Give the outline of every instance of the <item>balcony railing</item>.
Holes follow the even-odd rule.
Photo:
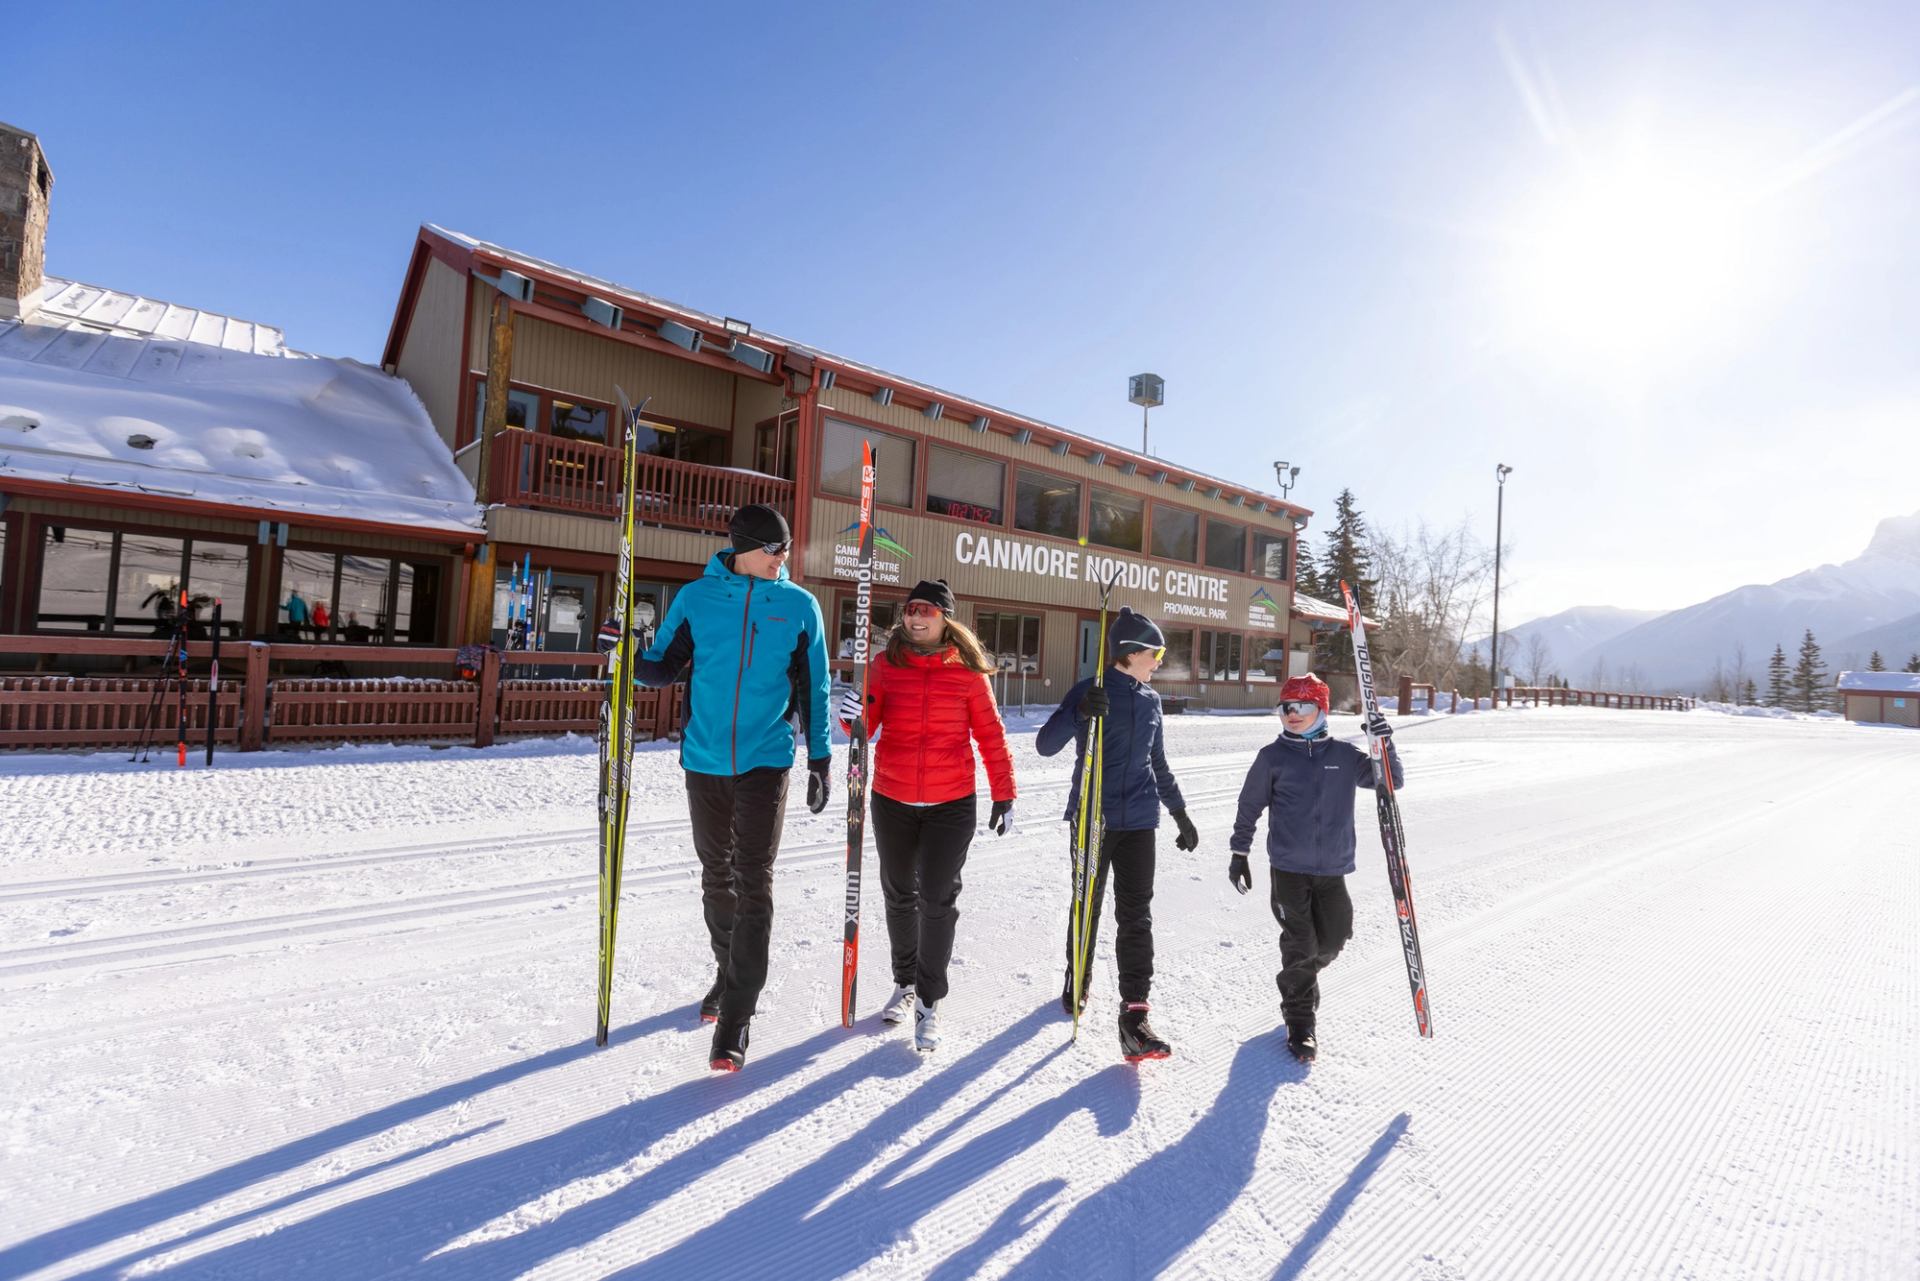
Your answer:
[[[621,451],[617,448],[510,428],[492,437],[489,500],[497,503],[608,517],[619,513]],[[730,518],[740,506],[759,502],[775,507],[792,518],[793,482],[745,470],[695,464],[643,454],[636,461],[635,520],[641,524],[701,532],[724,533]]]

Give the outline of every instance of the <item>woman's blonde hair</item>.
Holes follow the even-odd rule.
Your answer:
[[[989,673],[995,671],[995,664],[976,635],[956,618],[949,615],[945,617],[945,632],[942,644],[950,645],[957,651],[961,664],[976,672]],[[904,618],[891,629],[885,651],[885,659],[895,666],[908,666],[907,655],[912,643],[905,632]]]

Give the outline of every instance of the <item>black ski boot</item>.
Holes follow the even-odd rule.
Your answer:
[[[1147,1021],[1149,1006],[1144,1002],[1132,1002],[1124,1006],[1119,1018],[1119,1038],[1125,1061],[1136,1063],[1145,1059],[1164,1059],[1170,1057],[1172,1051],[1169,1044],[1156,1036]]]
[[[716,1023],[710,1055],[710,1068],[715,1071],[738,1072],[744,1067],[749,1040],[749,1019],[734,1020],[719,1018]]]
[[[1071,1017],[1076,1013],[1071,995],[1073,987],[1072,973],[1070,966],[1064,976],[1060,1002],[1063,1012]],[[1092,977],[1091,966],[1083,976],[1080,988],[1079,1013],[1084,1013],[1087,1005],[1087,996]]]
[[[1317,1043],[1313,1026],[1303,1025],[1289,1025],[1287,1045],[1290,1053],[1301,1063],[1312,1063],[1317,1056]]]
[[[699,1011],[700,1022],[712,1023],[717,1021],[720,1010],[721,997],[724,987],[724,976],[717,976],[713,984],[700,1002]]]

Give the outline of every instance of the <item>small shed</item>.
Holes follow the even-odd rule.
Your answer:
[[[1847,671],[1839,674],[1836,686],[1842,699],[1845,718],[1851,722],[1885,724],[1920,728],[1920,673],[1900,672]]]

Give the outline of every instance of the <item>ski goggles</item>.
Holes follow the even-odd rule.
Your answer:
[[[941,617],[943,612],[939,607],[924,601],[915,601],[907,604],[903,610],[904,616],[909,618],[924,617]]]
[[[1166,646],[1154,647],[1148,647],[1132,642],[1121,642],[1122,646],[1135,652],[1149,652],[1157,662],[1165,659]]]
[[[1284,715],[1310,715],[1317,714],[1320,710],[1319,704],[1314,701],[1288,700],[1280,703],[1280,709]]]

